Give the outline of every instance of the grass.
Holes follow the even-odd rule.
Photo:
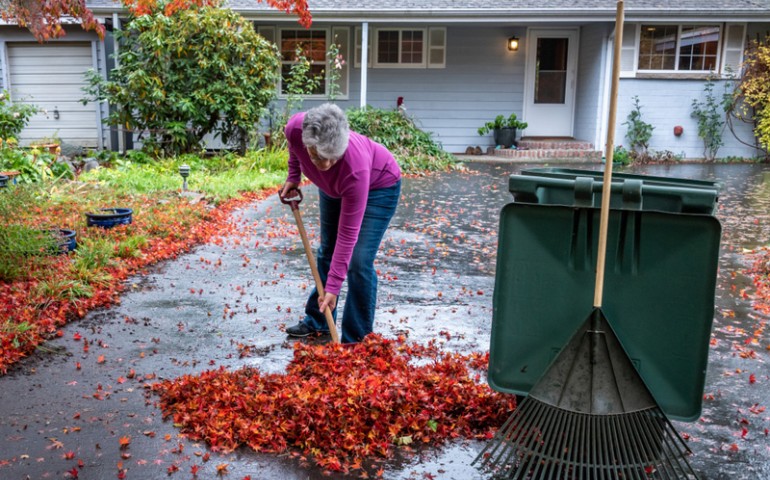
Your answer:
[[[170,159],[152,160],[137,151],[120,158],[117,154],[101,153],[103,167],[82,174],[73,181],[48,176],[35,183],[21,183],[0,191],[0,217],[5,221],[0,227],[0,373],[38,347],[64,324],[94,308],[108,305],[116,299],[128,276],[140,272],[148,265],[173,257],[232,228],[227,213],[239,205],[262,197],[280,186],[286,178],[288,153],[285,149],[263,149],[243,155],[200,156],[188,155]],[[367,110],[357,115],[358,126],[375,139],[389,146],[406,173],[446,169],[455,164],[451,155],[445,153],[411,122],[386,112]],[[87,226],[85,214],[109,207],[133,209],[133,223],[109,229]],[[77,250],[56,256],[58,242],[47,231],[63,228],[76,231]],[[182,195],[181,165],[189,165],[188,189],[196,194]]]

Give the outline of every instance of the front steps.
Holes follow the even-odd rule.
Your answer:
[[[512,162],[531,163],[602,163],[603,152],[594,149],[593,145],[589,142],[582,141],[569,138],[547,138],[525,137],[520,140],[516,148],[505,149],[489,148],[486,155],[507,159]]]

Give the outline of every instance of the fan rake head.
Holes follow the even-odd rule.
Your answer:
[[[657,403],[631,362],[601,310],[597,308],[576,332],[522,402],[474,461],[483,467],[492,470],[496,477],[516,479],[601,479],[698,478],[686,459],[691,452]]]

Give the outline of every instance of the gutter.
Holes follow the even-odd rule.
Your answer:
[[[326,8],[310,9],[314,21],[329,21],[381,22],[388,21],[438,23],[541,23],[582,23],[615,21],[615,10],[582,8],[560,9],[491,9],[471,8],[463,9],[417,10],[380,8],[376,10],[368,9],[344,10]],[[626,12],[625,18],[626,22],[652,21],[715,20],[722,22],[770,22],[770,8],[761,10],[735,9],[728,9],[713,11],[705,11],[697,9],[662,10],[658,9],[633,9]],[[232,9],[250,19],[260,19],[291,22],[296,21],[296,17],[279,10],[263,7],[259,8]],[[90,8],[94,14],[106,15],[115,13],[127,14],[127,9],[120,7],[95,6]]]

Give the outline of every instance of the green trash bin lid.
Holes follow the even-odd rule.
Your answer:
[[[708,215],[686,215],[652,211],[612,210],[609,218],[606,268],[602,310],[615,330],[624,348],[661,407],[672,418],[691,422],[700,416],[714,307],[714,299],[721,227],[717,219]],[[512,203],[503,208],[501,213],[494,294],[488,381],[493,389],[502,392],[526,395],[593,308],[596,254],[600,212],[598,208]]]
[[[721,185],[717,182],[628,174],[613,174],[610,205],[613,209],[665,211],[663,212],[714,215]],[[590,170],[550,168],[525,169],[521,175],[511,175],[509,179],[509,191],[514,195],[514,201],[521,202],[542,204],[599,207],[601,203],[603,172]]]

